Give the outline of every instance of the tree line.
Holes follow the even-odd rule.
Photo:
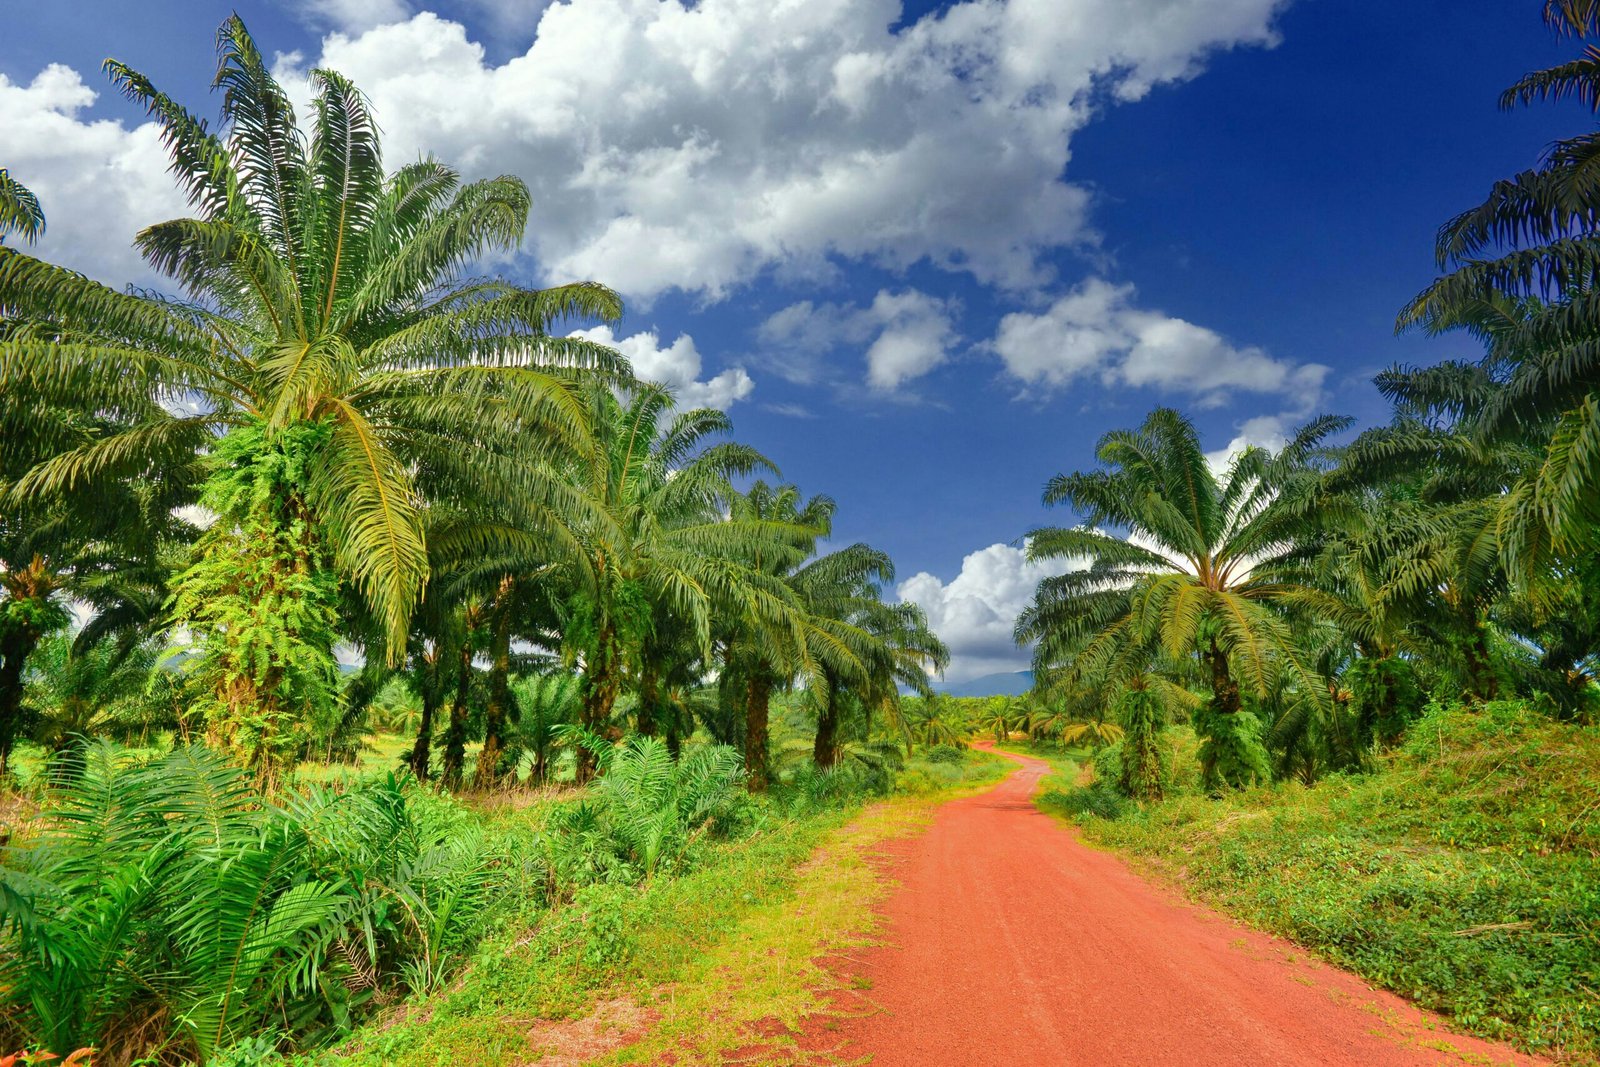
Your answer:
[[[1391,420],[1334,445],[1351,421],[1327,416],[1310,421],[1278,448],[1247,447],[1218,468],[1208,462],[1192,421],[1173,409],[1154,410],[1139,428],[1108,433],[1097,445],[1098,467],[1051,478],[1043,502],[1073,507],[1079,524],[1033,530],[1027,540],[1031,559],[1065,561],[1066,574],[1044,580],[1017,625],[1018,640],[1036,642],[1035,669],[1043,693],[1066,705],[1088,705],[1121,728],[1122,789],[1146,799],[1162,794],[1161,729],[1176,717],[1193,721],[1205,783],[1213,789],[1362,768],[1376,750],[1393,743],[1430,696],[1475,704],[1516,695],[1563,719],[1592,721],[1600,697],[1600,303],[1600,195],[1592,177],[1600,136],[1591,131],[1555,142],[1535,167],[1496,183],[1484,201],[1442,225],[1434,248],[1441,275],[1398,314],[1399,330],[1464,331],[1484,345],[1479,359],[1385,370],[1375,384],[1392,405]],[[1600,110],[1600,62],[1591,46],[1579,59],[1521,78],[1500,99],[1505,108],[1570,97]],[[1543,17],[1560,34],[1590,39],[1600,32],[1600,5],[1587,0],[1546,0]]]
[[[949,656],[916,607],[884,601],[893,563],[864,543],[828,550],[836,504],[785,483],[771,459],[736,440],[722,411],[680,409],[668,389],[638,379],[618,352],[573,335],[575,326],[622,316],[620,297],[594,281],[536,289],[476,273],[487,258],[515,252],[529,220],[529,190],[512,175],[469,182],[433,157],[386,170],[376,120],[360,90],[334,70],[312,71],[313,107],[305,129],[242,20],[232,17],[217,33],[221,125],[215,129],[126,64],[107,61],[110,80],[156,122],[192,214],[140,230],[135,246],[177,292],[119,291],[24,251],[46,227],[39,201],[11,176],[1,177],[0,335],[0,772],[20,739],[65,749],[75,734],[165,731],[208,742],[273,790],[305,759],[350,751],[364,732],[373,698],[398,677],[420,706],[409,766],[416,778],[481,788],[548,775],[551,738],[567,738],[580,782],[595,774],[595,747],[572,740],[629,730],[677,748],[697,728],[742,751],[750,789],[768,785],[768,710],[775,692],[803,686],[818,716],[814,763],[831,767],[843,748],[842,724],[895,718],[902,686],[921,691]],[[130,669],[149,677],[152,657],[165,663],[140,700],[120,699]]]

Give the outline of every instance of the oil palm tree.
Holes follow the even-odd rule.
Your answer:
[[[514,250],[525,228],[529,201],[524,183],[506,176],[464,184],[450,167],[428,159],[385,173],[376,125],[359,90],[333,70],[313,71],[313,125],[308,137],[242,21],[233,16],[219,29],[216,86],[222,91],[222,131],[216,132],[123,63],[106,64],[113,81],[156,120],[195,216],[149,226],[135,240],[150,265],[183,287],[185,299],[119,292],[9,248],[0,249],[0,314],[17,324],[0,346],[0,391],[19,391],[46,403],[92,410],[142,409],[135,424],[55,456],[19,479],[22,494],[45,494],[106,473],[179,463],[210,451],[222,477],[249,473],[254,486],[205,547],[212,556],[243,551],[290,562],[264,571],[260,587],[240,590],[242,619],[225,624],[201,612],[187,622],[241,633],[275,621],[250,617],[249,604],[289,604],[322,587],[323,571],[354,588],[383,623],[389,654],[398,659],[429,569],[423,518],[427,501],[488,496],[559,505],[563,490],[531,456],[590,447],[587,415],[574,381],[595,374],[625,380],[625,365],[613,351],[550,331],[564,320],[616,317],[621,307],[614,293],[591,282],[537,290],[464,274],[485,253]],[[272,703],[276,676],[292,673],[268,647],[262,669],[245,669],[241,651],[222,670],[238,690],[217,698],[235,709]],[[190,603],[210,604],[211,590],[197,573]],[[275,648],[311,640],[291,632]]]
[[[113,635],[124,641],[155,623],[167,598],[171,563],[182,558],[196,531],[175,513],[193,500],[185,470],[148,470],[133,477],[93,479],[80,492],[48,499],[30,498],[14,492],[15,482],[37,463],[114,430],[125,413],[111,411],[90,415],[37,403],[27,394],[0,391],[0,775],[5,772],[9,754],[22,726],[21,707],[31,660],[43,640],[67,626],[69,600],[93,610],[76,642],[81,650]]]
[[[1156,409],[1138,430],[1110,432],[1097,448],[1101,469],[1054,476],[1045,488],[1046,505],[1070,504],[1079,511],[1081,526],[1035,530],[1028,538],[1029,559],[1088,560],[1089,567],[1045,579],[1015,627],[1019,642],[1036,641],[1035,675],[1062,674],[1121,685],[1149,670],[1162,654],[1175,659],[1197,655],[1206,666],[1212,698],[1195,723],[1206,736],[1200,755],[1209,781],[1237,784],[1268,774],[1259,720],[1243,706],[1244,696],[1265,697],[1279,672],[1288,672],[1300,700],[1325,703],[1327,689],[1302,656],[1276,607],[1287,589],[1271,575],[1274,559],[1296,543],[1314,519],[1316,478],[1312,462],[1323,439],[1349,424],[1342,419],[1319,418],[1302,429],[1276,454],[1254,447],[1233,456],[1220,476],[1211,469],[1192,423],[1174,410]]]
[[[675,413],[672,392],[657,384],[635,389],[620,402],[609,388],[589,389],[590,418],[599,447],[595,459],[574,461],[566,471],[592,505],[592,517],[574,527],[585,565],[564,571],[570,583],[563,637],[565,656],[581,669],[583,685],[581,726],[596,733],[606,726],[627,678],[637,670],[637,652],[658,613],[667,612],[681,621],[708,660],[711,653],[714,614],[733,620],[772,643],[798,645],[796,613],[790,591],[759,564],[761,553],[799,553],[813,534],[795,524],[750,519],[726,513],[734,494],[730,478],[773,467],[758,451],[732,441],[712,441],[732,428],[726,414],[706,408]],[[592,754],[580,752],[580,778],[593,773]]]
[[[1481,413],[1476,431],[1487,446],[1532,433],[1541,440],[1541,460],[1521,476],[1505,499],[1503,551],[1513,575],[1524,586],[1561,567],[1560,558],[1593,553],[1600,521],[1600,317],[1600,193],[1592,175],[1600,157],[1600,132],[1590,131],[1554,143],[1537,166],[1496,183],[1483,202],[1448,221],[1439,231],[1434,252],[1442,274],[1400,312],[1399,328],[1420,326],[1432,332],[1466,328],[1490,341],[1490,358],[1506,368],[1505,387]],[[1590,44],[1577,60],[1526,75],[1500,97],[1505,109],[1545,100],[1573,99],[1600,111],[1600,50]],[[1560,34],[1590,39],[1600,32],[1600,8],[1590,0],[1546,0],[1544,18]],[[1486,319],[1503,318],[1503,329],[1486,329]]]
[[[878,716],[899,734],[909,754],[917,738],[903,710],[900,695],[903,688],[926,699],[933,695],[929,675],[943,671],[949,661],[949,650],[929,626],[920,606],[908,603],[884,603],[880,587],[870,577],[858,582],[853,592],[820,599],[808,588],[806,568],[793,581],[809,617],[807,629],[822,671],[823,695],[813,747],[813,764],[824,769],[835,765],[840,758],[841,698],[849,694],[859,700],[864,718],[860,729],[868,736]],[[852,551],[876,552],[863,545],[823,557],[817,564]],[[892,582],[892,569],[878,568],[874,573],[887,576],[880,580]]]
[[[25,243],[34,243],[44,233],[46,221],[38,200],[31,190],[11,176],[8,168],[0,167],[0,244],[4,243],[5,234],[14,233]]]
[[[160,726],[160,713],[148,696],[148,684],[159,663],[159,646],[149,639],[124,644],[109,638],[79,646],[69,634],[61,633],[47,640],[36,658],[28,685],[27,700],[34,721],[33,738],[53,754],[65,751],[78,739],[91,736],[111,736],[124,739],[147,737],[152,728]]]
[[[963,740],[961,731],[951,715],[944,700],[935,694],[918,699],[907,716],[911,732],[917,742],[927,747],[946,745],[959,745]]]

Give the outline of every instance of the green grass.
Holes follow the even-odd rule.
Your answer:
[[[669,1047],[687,1064],[749,1043],[755,1022],[776,1017],[788,1026],[821,1003],[827,981],[812,960],[830,945],[849,943],[868,927],[881,882],[865,861],[868,846],[893,834],[911,831],[943,799],[996,782],[1010,767],[1000,757],[974,752],[954,765],[912,759],[899,778],[907,788],[858,819],[859,805],[789,818],[772,811],[758,831],[741,840],[704,845],[687,872],[638,885],[597,885],[580,891],[572,902],[547,912],[530,905],[507,920],[477,947],[471,964],[443,993],[397,1006],[334,1051],[315,1058],[317,1064],[464,1063],[528,1062],[552,1046],[588,1041],[618,1057],[608,1062],[648,1062]],[[519,819],[542,822],[541,805],[522,811],[497,810],[492,816],[502,827]],[[627,1041],[619,1035],[631,1028],[642,1030]]]
[[[1143,807],[1124,801],[1105,810],[1092,789],[1045,792],[1040,805],[1077,818],[1091,840],[1145,857],[1194,895],[1257,926],[1282,934],[1372,981],[1447,1015],[1472,1032],[1572,1062],[1600,1062],[1600,729],[1559,725],[1509,702],[1475,711],[1436,709],[1414,726],[1406,746],[1373,774],[1328,779],[1311,788],[1285,782],[1217,799],[1188,795]]]

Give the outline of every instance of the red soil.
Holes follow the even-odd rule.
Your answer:
[[[1540,1063],[1506,1047],[1450,1033],[1438,1018],[1312,958],[1287,942],[1250,931],[1143,879],[1116,856],[1085,846],[1072,831],[1037,810],[1030,800],[1048,765],[1014,756],[1021,767],[992,791],[943,806],[927,832],[889,847],[891,871],[901,884],[885,904],[884,945],[841,967],[866,1003],[839,1005],[840,1015],[812,1021],[803,1045],[850,1061],[870,1053],[872,1067],[1000,1067],[1004,1065],[1233,1065],[1399,1065]]]

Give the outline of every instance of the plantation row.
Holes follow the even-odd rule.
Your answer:
[[[93,1045],[98,1063],[258,1062],[331,1043],[402,998],[436,991],[501,924],[532,923],[578,894],[680,875],[726,843],[761,835],[795,838],[794,822],[896,786],[900,688],[924,691],[948,655],[915,606],[885,603],[891,560],[860,543],[824,553],[835,504],[781,483],[770,459],[735,441],[721,411],[683,409],[612,350],[568,335],[575,326],[622,315],[618,297],[593,282],[536,290],[468,273],[487,256],[516,250],[530,210],[526,187],[512,176],[467,183],[434,159],[385,173],[375,124],[359,91],[335,72],[317,71],[311,129],[305,131],[238,18],[219,31],[220,134],[121,63],[106,64],[113,81],[159,123],[194,216],[142,230],[136,245],[183,296],[117,291],[6,244],[0,250],[0,774],[11,772],[11,813],[42,806],[40,820],[9,822],[0,871],[0,1046],[64,1051]],[[0,232],[28,244],[46,225],[39,203],[9,175],[0,180]],[[791,758],[795,732],[769,737],[774,698],[806,726],[805,759]],[[926,788],[961,778],[955,750],[900,784]],[[577,800],[539,793],[503,812],[496,798],[515,789],[593,783]],[[582,929],[583,953],[609,962],[619,930]]]

